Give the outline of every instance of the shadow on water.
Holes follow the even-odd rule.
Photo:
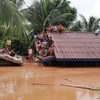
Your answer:
[[[74,68],[73,67],[75,68],[76,67],[86,67],[84,68],[89,67],[99,67],[100,65],[100,61],[65,61],[67,62],[59,61],[55,61],[57,60],[43,63],[45,66],[49,66],[58,67],[65,67],[63,68],[68,67]]]

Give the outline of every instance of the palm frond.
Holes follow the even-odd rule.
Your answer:
[[[80,15],[82,22],[83,28],[86,29],[88,28],[88,24],[86,18],[82,15],[80,13]]]
[[[8,0],[3,0],[0,4],[0,16],[1,14],[0,19],[1,24],[5,26],[5,29],[6,27],[8,29],[7,33],[3,34],[6,35],[11,35],[16,36],[20,38],[23,38],[24,35],[26,41],[27,37],[26,28],[24,24],[25,24],[25,15],[24,17],[23,13],[20,12],[17,7],[14,3]]]

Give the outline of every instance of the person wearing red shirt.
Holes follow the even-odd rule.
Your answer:
[[[61,33],[63,30],[64,29],[62,25],[60,23],[57,28],[58,28],[58,32]]]

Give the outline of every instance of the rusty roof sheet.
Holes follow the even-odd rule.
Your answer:
[[[52,36],[52,40],[53,39],[55,44],[55,48],[54,52],[56,57],[56,59],[62,60],[79,59],[100,59],[100,35],[96,35],[92,33],[75,32],[68,32],[66,33],[60,33],[62,34],[56,33],[48,33],[48,36]]]

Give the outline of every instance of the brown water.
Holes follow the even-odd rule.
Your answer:
[[[97,68],[94,67],[90,68],[68,68],[44,66],[42,64],[36,63],[26,63],[22,66],[18,67],[5,66],[5,67],[0,66],[0,100],[97,100],[97,99],[99,96],[97,92],[86,89],[77,88],[73,87],[63,86],[60,84],[67,85],[76,85],[85,87],[89,87],[96,88],[99,86],[100,86],[100,69],[99,67]]]

